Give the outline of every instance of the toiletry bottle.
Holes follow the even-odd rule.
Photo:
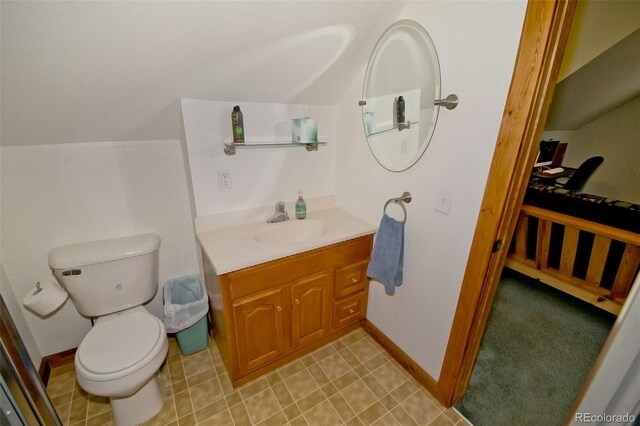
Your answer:
[[[303,192],[299,190],[298,195],[299,195],[295,205],[295,210],[296,218],[299,219],[305,219],[306,217],[306,203],[304,199],[303,198]]]
[[[405,102],[403,96],[399,96],[397,102],[397,124],[401,124],[405,123]]]
[[[244,130],[243,119],[243,115],[238,105],[234,106],[231,115],[232,125],[233,143],[244,143],[245,139]]]

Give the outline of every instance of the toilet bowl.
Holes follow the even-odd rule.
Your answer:
[[[142,306],[153,298],[158,290],[158,253],[161,239],[155,234],[143,234],[134,236],[72,244],[53,249],[49,254],[49,265],[56,278],[68,293],[79,313],[97,320],[79,346],[75,358],[76,377],[79,385],[89,394],[110,397],[114,426],[131,426],[144,422],[160,412],[164,402],[163,389],[156,376],[168,352],[168,343],[164,324]]]
[[[144,422],[159,412],[163,406],[164,394],[162,385],[158,382],[157,373],[168,352],[168,341],[163,323],[157,318],[149,313],[141,306],[126,311],[98,318],[97,322],[79,346],[75,358],[76,375],[79,385],[90,394],[109,397],[112,406],[114,425],[134,425]]]

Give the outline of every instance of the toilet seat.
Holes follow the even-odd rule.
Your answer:
[[[101,318],[89,332],[79,346],[76,356],[76,367],[79,374],[92,381],[108,381],[117,379],[130,374],[143,367],[156,357],[163,347],[166,337],[164,326],[160,320],[143,309],[136,309],[129,311],[106,318]]]

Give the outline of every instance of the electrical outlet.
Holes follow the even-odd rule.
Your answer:
[[[446,215],[449,213],[451,205],[452,197],[453,195],[451,191],[443,188],[441,188],[438,193],[435,204],[434,209]]]
[[[228,190],[232,188],[232,181],[231,174],[229,170],[218,170],[218,181],[220,190]]]

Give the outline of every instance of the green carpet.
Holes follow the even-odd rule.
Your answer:
[[[497,291],[495,300],[468,389],[463,400],[455,406],[476,426],[542,426],[562,425],[615,320],[614,316],[518,273],[505,269]]]

